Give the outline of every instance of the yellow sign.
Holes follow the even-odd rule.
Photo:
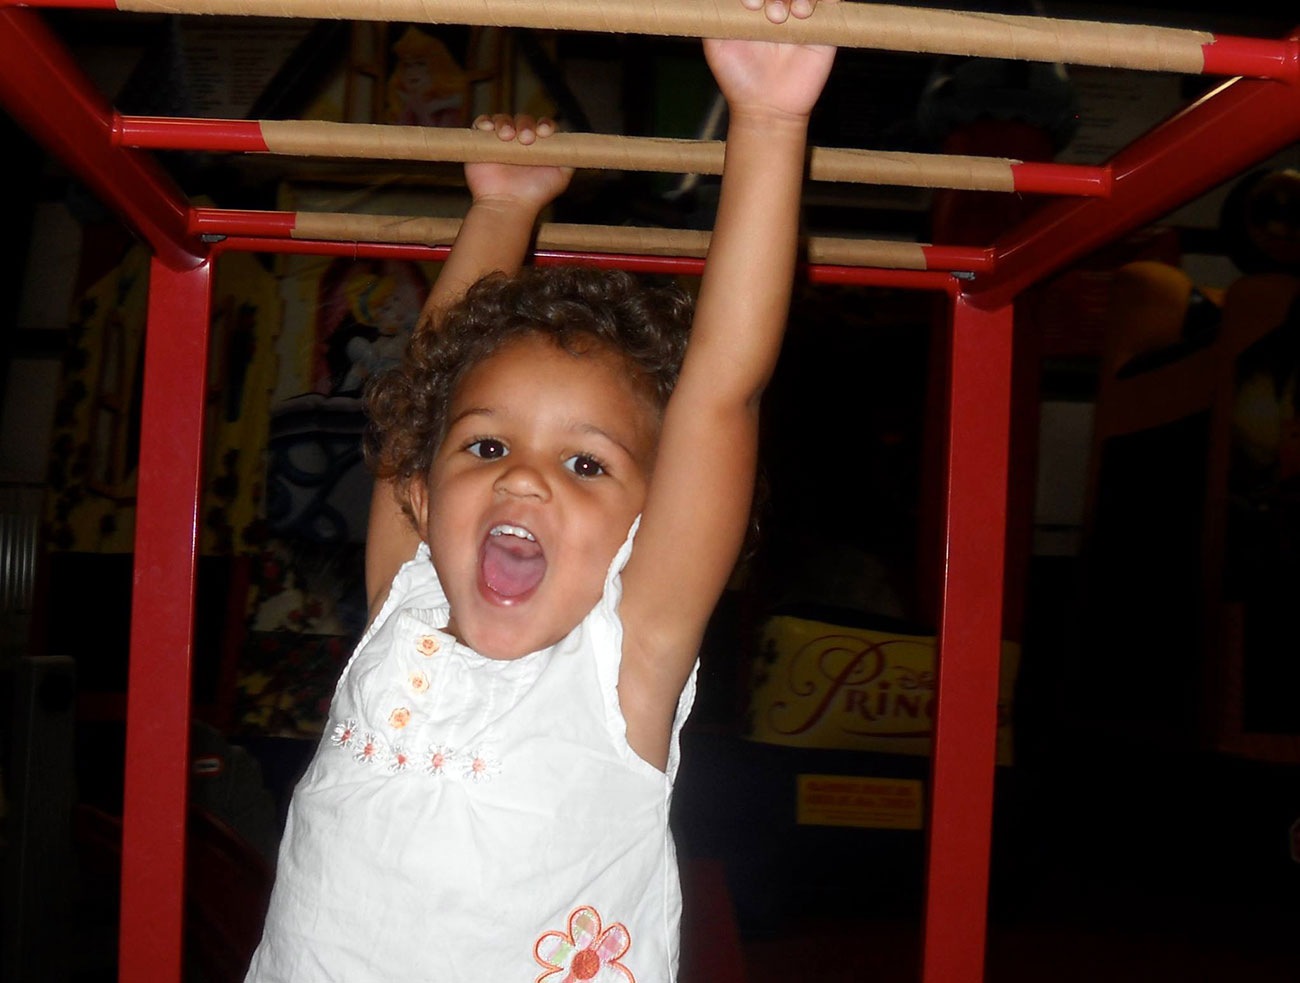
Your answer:
[[[822,775],[798,775],[797,822],[801,825],[819,825],[918,830],[923,827],[922,786],[921,780]]]
[[[791,746],[925,755],[929,753],[936,685],[934,637],[873,631],[779,615],[768,620],[761,635],[761,655],[750,700],[749,737],[758,741]],[[998,763],[1007,765],[1011,759],[1010,708],[1020,646],[1004,641],[1002,649],[998,712]]]

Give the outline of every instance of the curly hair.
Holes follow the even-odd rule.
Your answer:
[[[548,338],[564,351],[581,356],[603,348],[622,356],[628,367],[630,384],[639,387],[661,411],[675,386],[685,351],[693,302],[679,289],[645,287],[627,273],[579,268],[528,268],[513,276],[497,273],[481,278],[444,316],[438,330],[417,331],[400,366],[372,380],[366,391],[370,419],[365,439],[365,455],[376,478],[403,482],[428,471],[446,433],[449,409],[457,387],[469,371],[514,339],[532,335]]]

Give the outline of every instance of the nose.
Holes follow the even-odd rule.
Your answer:
[[[541,472],[530,464],[523,462],[516,462],[507,467],[497,478],[493,485],[495,492],[516,498],[546,501],[550,496],[549,486]]]

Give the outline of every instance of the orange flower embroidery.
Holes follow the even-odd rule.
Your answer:
[[[589,981],[596,983],[636,983],[632,972],[618,960],[630,949],[630,934],[624,925],[616,923],[603,930],[600,916],[593,907],[584,906],[576,909],[569,916],[567,933],[554,931],[543,934],[535,944],[534,958],[545,970],[536,979],[536,983],[573,983]]]
[[[406,707],[401,707],[393,710],[388,719],[389,726],[395,729],[400,729],[405,727],[409,723],[411,716],[411,712]]]
[[[435,654],[440,648],[440,644],[435,636],[429,635],[423,635],[416,638],[416,647],[418,652],[425,657],[429,657]]]
[[[427,675],[418,669],[410,673],[408,680],[409,685],[413,692],[419,694],[428,690],[430,684]]]

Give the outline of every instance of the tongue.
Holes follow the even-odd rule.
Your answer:
[[[539,546],[535,543],[512,536],[492,536],[485,542],[481,557],[481,567],[484,580],[488,587],[497,594],[507,597],[514,597],[527,593],[540,582],[546,571],[546,561]]]

